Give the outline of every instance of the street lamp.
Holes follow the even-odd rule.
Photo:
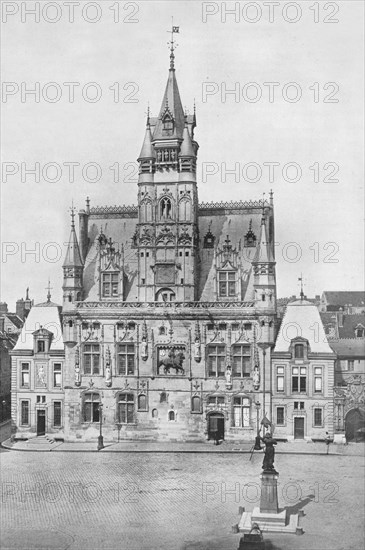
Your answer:
[[[263,412],[264,416],[266,414],[265,409],[265,404],[266,384],[266,375],[265,370],[266,364],[265,366],[266,351],[270,346],[270,344],[264,343],[258,343],[258,346],[262,349],[263,353]],[[270,418],[272,421],[272,402],[271,397],[272,393],[272,388],[270,388]],[[271,383],[271,366],[270,368],[270,385]]]
[[[99,405],[99,422],[100,430],[98,438],[98,442],[97,449],[98,451],[104,448],[102,432],[102,418],[103,406],[101,402]]]

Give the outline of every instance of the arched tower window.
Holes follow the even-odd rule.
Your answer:
[[[172,204],[170,199],[166,197],[163,197],[160,202],[160,219],[166,220],[168,219],[172,219]]]
[[[147,200],[143,201],[140,208],[141,208],[140,213],[141,218],[141,222],[151,222],[152,220],[152,205],[151,201]]]
[[[187,199],[184,199],[180,201],[179,206],[179,221],[190,221],[191,219],[191,201]]]

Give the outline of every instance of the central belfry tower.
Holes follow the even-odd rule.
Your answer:
[[[198,259],[198,203],[196,177],[196,165],[198,145],[194,138],[194,131],[196,124],[195,107],[193,115],[187,115],[183,110],[175,73],[174,60],[174,41],[171,45],[169,75],[158,118],[151,118],[148,113],[145,137],[139,158],[138,203],[138,223],[133,244],[138,248],[138,297],[140,301],[194,301],[197,297]]]

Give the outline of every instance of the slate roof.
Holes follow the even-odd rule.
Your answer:
[[[329,306],[334,306],[339,309],[339,306],[343,308],[347,305],[351,305],[354,307],[362,307],[363,305],[365,311],[365,291],[324,291],[323,296],[325,303]]]
[[[320,314],[325,330],[326,334],[332,336],[332,329],[333,329],[335,337],[342,339],[352,339],[356,337],[355,330],[358,327],[365,327],[365,314],[343,314],[342,322],[343,326],[339,326],[339,316],[337,312],[325,312]]]
[[[23,324],[23,321],[18,315],[14,314],[8,313],[4,315],[17,327],[15,328],[21,328]]]
[[[288,304],[286,311],[283,318],[275,345],[274,352],[289,352],[290,340],[298,336],[308,340],[312,353],[333,353],[327,340],[319,312],[316,306],[310,302],[305,300],[298,300]],[[316,331],[312,328],[316,326]]]
[[[343,339],[336,341],[329,341],[330,345],[333,350],[338,356],[340,358],[365,358],[365,339],[359,339],[354,338],[352,339]]]
[[[42,327],[53,333],[53,337],[51,343],[50,350],[64,351],[64,345],[62,333],[62,327],[60,318],[59,307],[51,302],[45,302],[47,303],[35,305],[30,311],[14,348],[15,351],[20,350],[33,350],[33,333]]]

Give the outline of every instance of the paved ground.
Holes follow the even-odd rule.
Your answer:
[[[0,443],[1,443],[9,438],[11,433],[11,421],[9,420],[0,424]]]
[[[2,480],[2,505],[1,548],[5,550],[161,550],[237,550],[240,536],[232,533],[231,528],[238,520],[238,506],[244,506],[250,511],[258,503],[259,477],[262,455],[256,454],[250,463],[248,454],[193,453],[109,453],[61,452],[53,453],[2,451],[0,455]],[[363,472],[363,457],[338,455],[322,456],[279,454],[275,464],[280,473],[280,489],[279,504],[295,512],[301,505],[307,515],[300,520],[306,534],[301,536],[266,534],[267,548],[278,550],[358,550],[364,547],[363,522],[364,495]]]

